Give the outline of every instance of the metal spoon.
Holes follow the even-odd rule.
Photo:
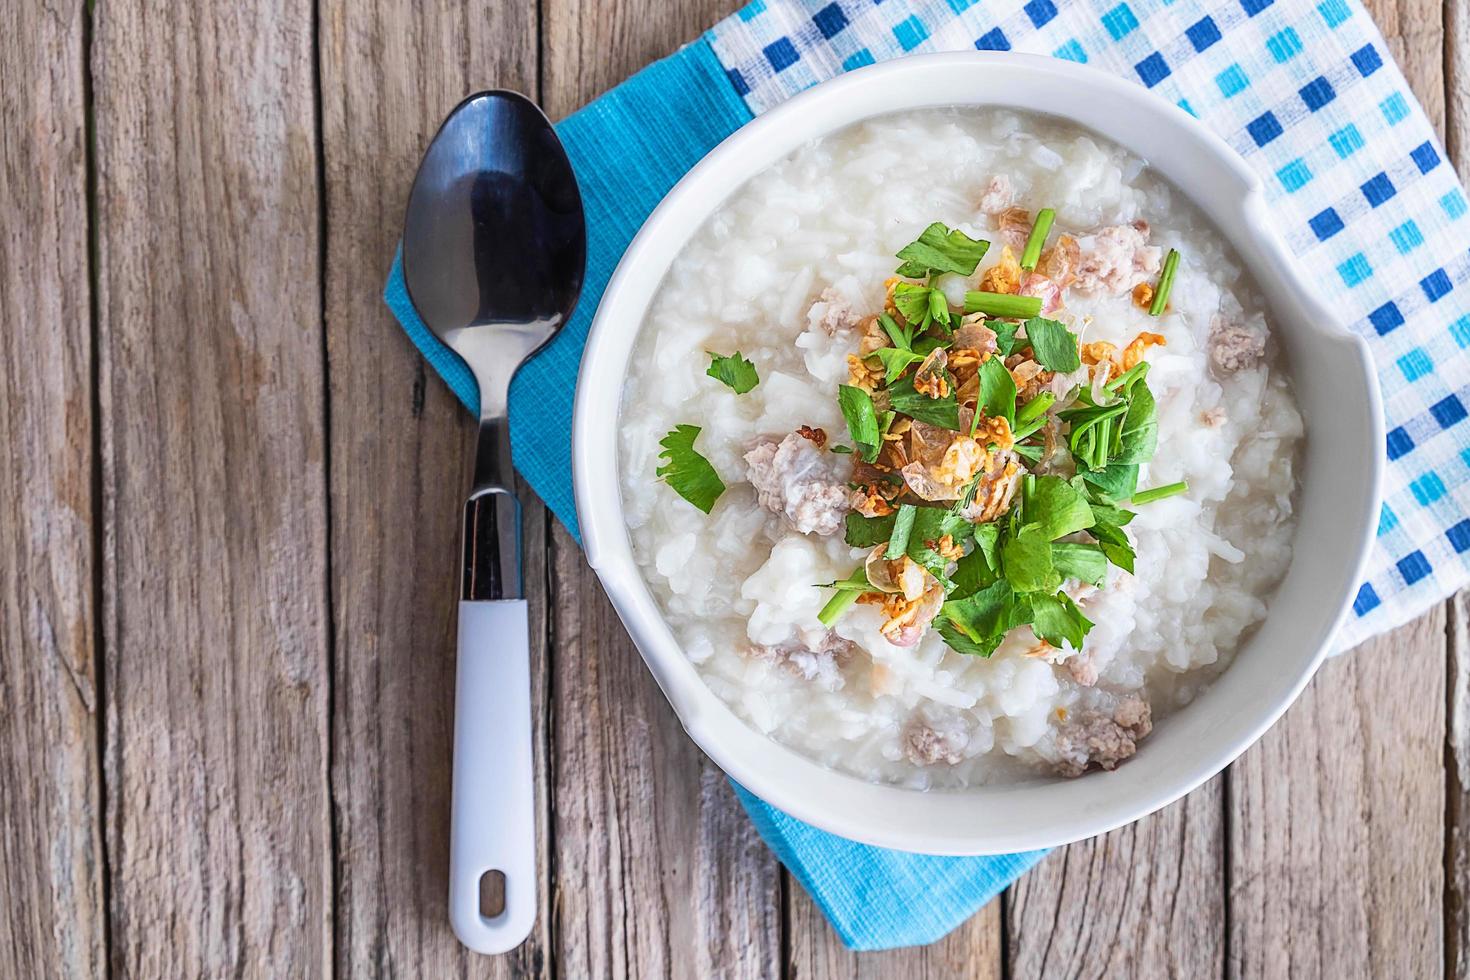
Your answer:
[[[585,270],[586,230],[578,186],[565,151],[545,115],[526,97],[505,90],[470,95],[449,114],[424,156],[410,193],[403,239],[403,269],[409,294],[424,323],[470,367],[479,385],[480,423],[473,488],[465,507],[455,715],[449,909],[453,928],[464,945],[480,953],[502,953],[520,944],[531,931],[537,908],[528,629],[521,577],[520,507],[514,493],[507,410],[508,387],[516,370],[566,323],[577,301]],[[481,907],[496,872],[504,876],[504,911]]]

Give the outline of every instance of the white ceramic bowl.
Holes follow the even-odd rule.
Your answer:
[[[794,816],[847,838],[910,851],[962,855],[1005,853],[1058,845],[1104,832],[1158,810],[1209,779],[1252,744],[1294,701],[1326,653],[1351,601],[1377,523],[1383,440],[1379,391],[1364,341],[1348,333],[1306,279],[1276,232],[1259,179],[1227,145],[1183,111],[1131,83],[1069,62],[1019,54],[965,53],[913,57],[864,68],[815,87],[748,124],[719,145],[677,184],[636,235],[606,289],[590,333],[576,395],[573,442],[577,507],[587,558],[688,733],[719,766],[750,791]],[[916,107],[993,104],[1055,115],[1102,134],[1141,156],[1199,205],[1239,253],[1266,298],[1307,426],[1294,559],[1262,625],[1219,679],[1186,708],[1164,719],[1131,760],[1113,772],[950,791],[921,792],[871,783],[823,767],[746,726],[705,684],[679,646],[635,564],[619,496],[618,423],[624,370],[655,289],[686,242],[738,187],[808,141],[871,117]]]

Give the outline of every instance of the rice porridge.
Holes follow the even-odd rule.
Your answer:
[[[686,246],[655,295],[629,365],[620,423],[620,489],[635,558],[672,630],[710,688],[751,726],[820,763],[871,781],[938,789],[1114,767],[1130,757],[1156,721],[1185,705],[1217,675],[1256,624],[1291,558],[1295,461],[1304,431],[1261,301],[1237,257],[1193,206],[1135,156],[1069,123],[997,109],[930,109],[872,120],[811,143],[738,189]]]

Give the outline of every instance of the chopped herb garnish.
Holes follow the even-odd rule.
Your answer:
[[[1018,441],[1027,439],[1045,427],[1047,419],[1043,418],[1037,418],[1023,425],[1019,423],[1017,428],[1012,433],[1013,439]]]
[[[1107,559],[1100,545],[1080,543],[1053,542],[1052,547],[1052,557],[1054,566],[1064,579],[1075,579],[1098,587],[1102,586],[1106,576]]]
[[[1024,248],[1020,262],[1020,266],[1023,270],[1030,271],[1036,267],[1046,238],[1052,226],[1055,216],[1055,210],[1048,208],[1043,208],[1037,214],[1034,224]]]
[[[1116,391],[1121,388],[1126,389],[1138,380],[1146,375],[1148,370],[1148,362],[1140,361],[1134,367],[1107,382],[1104,387],[1108,391]]]
[[[1038,316],[1041,311],[1041,299],[1037,297],[1022,296],[982,291],[967,291],[965,295],[965,313],[981,313],[993,317],[1024,319]]]
[[[1023,491],[1025,526],[1029,529],[1034,527],[1050,542],[1094,525],[1093,513],[1085,496],[1069,483],[1058,476],[1045,475],[1038,477],[1029,475],[1024,478]]]
[[[1004,638],[1004,633],[982,639],[973,637],[947,615],[941,615],[936,621],[936,631],[950,648],[961,654],[988,657],[992,655]]]
[[[928,328],[933,321],[948,327],[950,322],[950,309],[944,293],[939,289],[924,285],[901,282],[894,286],[894,305],[910,325],[921,331]]]
[[[959,230],[950,230],[943,223],[935,222],[928,226],[917,239],[895,254],[904,262],[896,269],[899,275],[911,278],[924,278],[937,273],[955,273],[966,276],[971,275],[989,247],[988,241],[972,239]]]
[[[1081,364],[1077,337],[1060,322],[1034,316],[1025,323],[1026,337],[1033,350],[1037,363],[1047,370],[1059,373],[1067,373],[1077,370]]]
[[[1134,493],[1131,498],[1131,503],[1135,505],[1142,505],[1189,491],[1187,482],[1182,481],[1147,489]]]
[[[838,454],[850,454],[854,451],[852,447],[841,444],[833,444],[828,447],[830,452]]]
[[[985,321],[985,326],[992,330],[996,335],[997,352],[1002,357],[1009,357],[1021,343],[1017,341],[1016,336],[1019,326],[1015,320],[989,319]]]
[[[913,339],[913,332],[902,327],[888,313],[880,313],[877,320],[897,349],[910,350]]]
[[[828,601],[818,613],[818,620],[824,626],[831,628],[841,616],[845,612],[854,604],[862,593],[855,590],[838,590]]]
[[[977,494],[979,486],[986,474],[982,467],[966,485],[960,496],[951,507],[951,513],[958,515],[971,506]]]
[[[861,388],[845,385],[839,385],[839,405],[847,424],[857,452],[867,462],[876,461],[881,446],[881,438],[876,411],[871,396]]]
[[[889,560],[894,560],[903,556],[908,549],[909,537],[914,525],[917,509],[914,505],[904,504],[899,507],[891,530],[891,535],[884,557]]]
[[[1107,508],[1094,504],[1093,509],[1095,522],[1089,533],[1095,538],[1108,561],[1132,574],[1134,567],[1135,554],[1131,542],[1121,527],[1133,518],[1132,512],[1114,508]]]
[[[1005,418],[1013,427],[1016,421],[1016,403],[1017,391],[1011,374],[999,358],[991,357],[981,364],[979,372],[979,395],[977,408],[971,428],[971,435],[975,433],[981,415],[991,418]]]
[[[816,588],[834,588],[845,590],[867,591],[873,588],[866,575],[865,568],[860,565],[851,572],[846,578],[824,583],[817,583]]]
[[[1058,592],[1053,596],[1039,596],[1032,599],[1031,610],[1033,618],[1032,629],[1040,639],[1055,647],[1061,648],[1064,641],[1075,650],[1081,650],[1086,635],[1094,624],[1084,616],[1071,597],[1062,592]]]
[[[892,514],[879,517],[866,517],[855,512],[849,512],[845,519],[845,541],[850,547],[861,548],[872,548],[878,544],[889,540],[893,533],[896,515]]]
[[[956,546],[961,546],[970,539],[974,526],[952,510],[933,507],[918,507],[916,511],[913,526],[909,533],[905,552],[912,560],[926,568],[949,592],[954,586],[947,573],[951,559],[939,553],[935,546],[941,538],[948,536]]]
[[[903,373],[909,366],[922,362],[925,356],[910,350],[893,347],[879,348],[875,353],[884,365],[885,373],[884,383],[890,385],[896,382]]]
[[[869,378],[881,362],[884,376],[871,389],[839,384],[838,399],[853,445],[828,448],[876,464],[887,439],[894,439],[892,459],[857,470],[848,486],[867,497],[878,482],[895,509],[883,516],[845,515],[845,544],[923,568],[926,587],[942,586],[946,598],[932,626],[953,651],[990,657],[1009,631],[1025,625],[1047,645],[1079,649],[1093,624],[1062,588],[1069,582],[1104,588],[1110,563],[1132,574],[1136,556],[1125,527],[1135,516],[1118,502],[1142,504],[1188,490],[1183,483],[1137,491],[1138,473],[1158,447],[1158,413],[1143,360],[1097,390],[1083,378],[1064,396],[1044,389],[1023,403],[1005,359],[1025,351],[1044,371],[1067,375],[1082,368],[1078,338],[1063,322],[1040,316],[1040,298],[982,291],[966,292],[964,310],[996,334],[993,354],[952,351],[945,367],[936,355],[920,380],[913,370],[939,349],[957,347],[955,312],[931,277],[942,274],[972,275],[989,244],[935,223],[902,251],[892,308],[876,317],[891,344],[863,356]],[[1001,436],[987,437],[984,457],[974,464],[974,449],[927,427],[961,432],[961,411],[972,411],[971,437],[983,420],[1006,419],[1014,445],[1001,449]],[[875,591],[861,566],[847,578],[824,586],[835,590],[817,617],[829,627],[864,594]],[[711,374],[739,392],[758,384],[753,366],[737,352],[731,359],[712,354]],[[1036,268],[1056,215],[1045,208],[1038,213],[1020,262],[1027,271]],[[1061,450],[1053,438],[1066,441],[1076,476],[1016,472],[1013,459],[1032,467]],[[980,524],[971,521],[982,486],[1010,494],[1010,507]],[[691,450],[697,427],[680,426],[682,442],[671,450],[689,453],[713,475],[717,489],[702,505],[707,510],[723,487],[706,461]],[[1171,251],[1159,287],[1165,298],[1179,258]],[[893,613],[891,596],[885,600],[886,629],[894,628],[913,607]],[[966,465],[964,484],[953,498],[957,465]],[[1036,435],[1050,425],[1045,447]],[[927,482],[908,465],[927,469]],[[1059,400],[1069,407],[1052,414]],[[1018,487],[997,482],[1018,478]],[[989,348],[981,337],[970,345]]]
[[[1117,464],[1138,464],[1152,459],[1157,443],[1157,407],[1141,371],[1115,393],[1121,397],[1100,406],[1092,399],[1090,390],[1084,389],[1080,394],[1076,406],[1060,413],[1059,418],[1069,424],[1068,445],[1074,457],[1086,471],[1098,471]],[[1109,485],[1108,494],[1118,499],[1127,495],[1113,492],[1117,488]],[[1091,474],[1084,471],[1084,476],[1096,485],[1099,481]],[[1136,471],[1132,478],[1136,487]]]
[[[1139,468],[1138,464],[1127,464],[1115,463],[1095,471],[1083,472],[1082,477],[1089,484],[1107,496],[1116,500],[1129,498],[1136,489]]]
[[[892,410],[920,421],[953,431],[960,431],[958,404],[952,383],[948,393],[942,398],[932,398],[927,394],[915,390],[912,379],[905,377],[887,389]]]
[[[1164,261],[1158,285],[1155,291],[1149,310],[1150,315],[1157,317],[1165,311],[1175,278],[1180,260],[1180,253],[1175,249],[1170,249]]]
[[[747,393],[759,384],[759,376],[753,363],[743,357],[739,350],[729,356],[720,355],[706,350],[711,358],[711,363],[706,373],[710,377],[717,379],[739,394]]]
[[[894,285],[893,300],[894,306],[910,325],[918,325],[921,330],[928,325],[930,308],[929,303],[930,286],[905,282],[900,282]]]
[[[1112,444],[1112,438],[1116,425],[1115,419],[1124,415],[1129,408],[1126,402],[1102,406],[1095,405],[1084,391],[1078,407],[1062,412],[1059,417],[1070,425],[1068,444],[1074,458],[1090,470],[1099,470],[1108,465]]]
[[[682,423],[669,432],[659,443],[664,449],[658,456],[666,462],[656,468],[656,474],[687,501],[708,514],[725,489],[725,485],[709,461],[692,447],[702,428]]]
[[[1001,548],[1002,562],[1006,579],[1016,592],[1051,591],[1062,585],[1061,574],[1055,569],[1050,543],[1044,531],[1034,526],[1023,526],[1018,534],[1005,540]]]
[[[1153,457],[1157,445],[1158,427],[1156,403],[1146,383],[1136,382],[1129,391],[1128,410],[1119,427],[1116,447],[1112,455],[1112,462],[1131,463],[1143,463]]]
[[[1008,581],[1001,579],[963,599],[950,599],[942,606],[942,616],[957,626],[974,641],[982,643],[988,638],[994,638],[996,646],[1010,629],[1026,623],[1030,617],[1029,603],[1015,593]]]
[[[834,588],[838,590],[818,613],[818,620],[829,629],[843,613],[855,603],[859,596],[873,588],[866,575],[864,567],[860,565],[845,579],[819,585],[818,588]]]
[[[924,356],[941,347],[947,348],[952,345],[952,338],[943,338],[929,335],[916,338],[911,345],[913,353]]]
[[[1000,576],[998,552],[999,526],[994,523],[976,525],[975,548],[957,562],[952,578],[955,587],[950,596],[955,599],[967,597],[995,582]]]
[[[1039,463],[1044,451],[1043,446],[1027,445],[1017,445],[1012,448],[1017,454],[1034,464]]]
[[[1037,395],[1023,405],[1016,413],[1014,421],[1017,426],[1025,425],[1038,419],[1056,402],[1056,396],[1053,392],[1047,391]]]

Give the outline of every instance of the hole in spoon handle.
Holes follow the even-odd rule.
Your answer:
[[[460,602],[450,852],[449,913],[455,933],[469,949],[486,953],[505,952],[518,946],[529,934],[536,919],[538,882],[527,603],[523,600]],[[503,889],[495,889],[497,876],[503,880]]]

